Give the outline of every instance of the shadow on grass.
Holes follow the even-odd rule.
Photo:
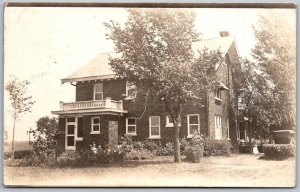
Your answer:
[[[261,155],[258,159],[258,160],[273,161],[282,161],[287,160],[291,160],[295,157],[278,158],[272,157],[268,157],[264,155],[262,157]]]
[[[57,168],[77,169],[86,168],[116,168],[114,167],[123,168],[134,168],[147,165],[154,165],[171,164],[175,164],[173,160],[173,157],[171,157],[167,159],[158,159],[156,158],[152,159],[138,160],[130,160],[121,162],[107,163],[89,164],[71,165],[58,165]],[[181,161],[183,162],[187,162],[184,157]]]

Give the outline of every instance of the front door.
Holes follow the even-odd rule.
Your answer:
[[[118,121],[109,121],[109,135],[108,142],[109,140],[109,145],[115,147],[118,145]]]
[[[66,130],[65,145],[65,149],[68,150],[75,150],[75,141],[76,125],[76,118],[74,117],[69,117],[67,118],[66,119]]]

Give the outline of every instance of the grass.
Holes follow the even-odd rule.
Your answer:
[[[200,163],[193,163],[183,162],[179,164],[173,163],[173,157],[157,157],[152,160],[136,161],[113,164],[108,164],[95,167],[84,167],[78,168],[74,167],[56,168],[26,167],[5,167],[4,172],[4,181],[5,185],[46,186],[81,186],[92,187],[99,186],[103,187],[124,186],[145,187],[143,186],[160,187],[174,186],[187,187],[267,187],[291,187],[295,186],[295,158],[282,161],[274,161],[260,160],[258,156],[244,155],[232,155],[228,157],[204,157]]]

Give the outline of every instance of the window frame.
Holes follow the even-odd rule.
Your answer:
[[[135,136],[137,135],[137,118],[135,117],[130,117],[126,118],[126,135],[130,135]],[[135,128],[135,132],[133,133],[129,133],[128,130],[128,126],[134,126]],[[129,125],[128,122],[129,119],[134,119],[135,120],[135,124],[133,125],[134,124]]]
[[[188,114],[187,117],[187,122],[188,136],[187,137],[189,138],[193,136],[194,135],[190,133],[190,125],[198,125],[198,132],[200,136],[200,115],[198,114]],[[193,116],[197,116],[198,122],[198,124],[191,124],[190,121],[190,117]]]
[[[100,126],[101,122],[101,120],[99,116],[94,116],[96,117],[92,117],[91,120],[91,130],[90,134],[100,134],[101,130],[100,132],[101,128],[101,124]],[[94,131],[93,127],[94,129],[94,125],[99,125],[99,131]],[[94,119],[99,119],[99,123],[94,124]]]
[[[149,138],[152,139],[160,139],[161,137],[160,121],[160,116],[149,116]],[[158,118],[158,123],[159,135],[154,135],[154,137],[151,133],[152,129],[152,126],[153,128],[151,118],[153,117],[158,117],[159,119]]]
[[[174,127],[174,123],[171,123],[170,121],[171,115],[166,115],[166,123],[165,127]],[[180,120],[179,125],[180,128],[181,126],[181,116],[179,116]]]
[[[133,82],[126,81],[126,89],[125,93],[126,97],[125,100],[132,100],[136,97],[134,96],[129,96],[128,91],[129,91],[128,87],[134,85],[135,87],[136,89],[136,87]]]
[[[93,87],[93,100],[96,101],[95,97],[96,99],[96,94],[102,93],[102,99],[99,100],[103,100],[103,96],[104,98],[103,93],[103,83],[95,83]],[[96,92],[96,85],[99,85],[97,84],[102,84],[102,92]]]

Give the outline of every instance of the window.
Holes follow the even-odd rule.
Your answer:
[[[94,85],[94,100],[103,100],[103,85],[102,83],[98,83]]]
[[[219,89],[215,90],[215,99],[221,100],[221,91],[222,90]]]
[[[136,96],[136,87],[134,83],[126,81],[126,99],[134,99]]]
[[[126,118],[126,134],[131,135],[136,135],[136,118]]]
[[[218,115],[215,115],[215,139],[222,139],[222,117]]]
[[[158,116],[150,116],[149,119],[149,137],[152,138],[160,138],[160,117]]]
[[[91,134],[100,134],[100,117],[92,117],[91,122]]]
[[[188,132],[188,137],[194,136],[192,135],[194,134],[200,134],[200,125],[199,114],[192,114],[187,116]]]
[[[171,117],[171,115],[167,115],[166,118],[166,126],[164,127],[174,127],[173,120]],[[179,128],[181,125],[181,119],[180,117]]]

